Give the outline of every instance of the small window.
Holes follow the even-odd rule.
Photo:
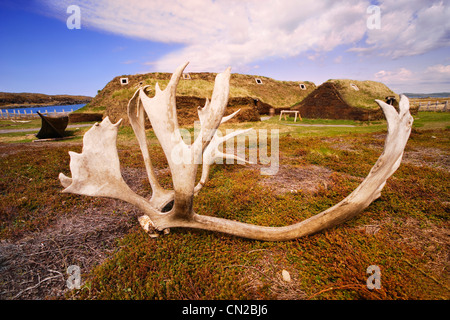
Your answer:
[[[262,84],[262,80],[259,78],[255,78],[256,83],[258,84]]]
[[[187,80],[191,79],[190,74],[188,73],[183,73],[182,75],[183,79],[187,79]]]
[[[298,86],[300,86],[300,89],[305,90],[306,90],[306,85],[302,83]]]
[[[351,83],[350,86],[356,91],[360,90],[359,89],[355,84]]]
[[[120,81],[121,85],[127,85],[128,83],[128,78],[120,78]]]

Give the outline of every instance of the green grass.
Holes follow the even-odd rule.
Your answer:
[[[395,96],[397,101],[399,101],[399,95],[390,90],[387,86],[382,83],[373,81],[361,81],[345,79],[332,79],[331,82],[335,83],[338,87],[341,94],[344,100],[350,105],[355,107],[366,108],[371,108],[378,109],[379,107],[375,101],[375,99],[379,99],[384,101],[385,97],[390,96]],[[359,90],[354,90],[349,84],[355,84]]]
[[[41,124],[41,118],[38,118],[30,120],[30,122],[22,123],[18,122],[14,122],[10,120],[0,120],[0,130],[15,129],[37,128],[40,128]]]
[[[446,128],[450,127],[450,112],[419,112],[417,116],[414,117],[414,123],[413,127],[416,128],[430,129],[439,128]]]
[[[449,226],[449,171],[431,165],[439,162],[438,155],[450,153],[448,115],[435,113],[420,113],[405,152],[406,156],[421,150],[437,150],[435,159],[432,154],[420,159],[425,162],[422,166],[406,161],[388,181],[380,197],[357,217],[336,227],[305,238],[284,242],[265,242],[242,239],[217,233],[186,229],[172,229],[169,234],[155,239],[149,237],[138,224],[137,220],[125,236],[118,240],[117,250],[112,251],[106,261],[90,270],[82,270],[83,287],[69,293],[67,298],[86,299],[303,299],[450,299],[448,265],[444,257],[448,254],[448,243],[444,239]],[[248,165],[215,165],[211,170],[210,180],[194,201],[194,210],[199,213],[268,226],[282,226],[300,221],[324,210],[346,197],[367,174],[381,153],[386,126],[384,121],[365,125],[357,122],[318,120],[303,120],[310,124],[352,124],[353,128],[331,127],[303,127],[287,126],[276,117],[260,123],[226,124],[230,128],[280,128],[280,163],[288,168],[306,168],[313,165],[327,168],[333,172],[325,183],[320,183],[316,192],[274,193],[262,182],[270,178],[260,175],[259,169]],[[14,240],[44,229],[53,224],[62,216],[82,212],[89,206],[105,206],[105,199],[63,194],[57,178],[60,171],[70,176],[68,150],[80,152],[81,146],[60,146],[28,152],[25,143],[23,151],[1,157],[0,189],[3,200],[0,205],[0,238]],[[122,168],[143,169],[142,158],[132,130],[123,126],[119,131],[118,148]],[[156,168],[164,169],[167,163],[152,131],[147,130],[152,161]],[[366,286],[366,268],[371,265],[379,266],[382,273],[380,290],[368,290]],[[280,279],[282,269],[290,273],[293,281],[287,284]],[[366,225],[376,225],[380,230],[375,234],[365,233]],[[161,176],[164,186],[170,187],[170,176]],[[6,152],[14,146],[1,144]]]
[[[83,107],[74,111],[74,113],[82,113],[86,112],[91,113],[102,113],[106,110],[106,106],[101,105],[97,106],[91,106],[90,102]]]

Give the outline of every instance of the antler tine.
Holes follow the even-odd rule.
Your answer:
[[[129,101],[127,108],[128,117],[131,125],[139,144],[143,158],[147,174],[152,190],[152,194],[150,202],[157,210],[161,210],[165,205],[173,199],[173,191],[163,189],[159,183],[154,170],[151,160],[146,139],[144,110],[140,103],[139,95],[138,94],[140,90],[144,90],[150,86],[145,86],[135,91],[133,96]]]

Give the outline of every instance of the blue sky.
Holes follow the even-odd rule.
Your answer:
[[[159,71],[171,72],[184,61],[190,61],[187,71],[221,72],[230,65],[233,72],[266,76],[279,80],[312,81],[318,85],[331,78],[381,81],[397,92],[431,92],[450,91],[450,6],[448,1],[436,0],[396,0],[377,1],[355,0],[334,1],[328,0],[241,1],[227,0],[156,0],[148,1],[126,0],[84,0],[80,1],[50,0],[19,1],[3,0],[0,4],[0,91],[13,92],[38,92],[50,94],[81,94],[93,96],[115,76]],[[68,29],[66,22],[72,16],[66,10],[71,4],[80,7],[81,29]],[[374,11],[367,8],[375,4],[380,10],[379,25],[369,29],[367,20],[374,22]]]

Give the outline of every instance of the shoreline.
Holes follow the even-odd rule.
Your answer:
[[[74,102],[66,103],[59,102],[52,104],[22,104],[6,105],[0,106],[0,109],[10,109],[27,108],[46,107],[62,106],[71,105],[86,104],[90,102],[91,101],[76,101]]]

